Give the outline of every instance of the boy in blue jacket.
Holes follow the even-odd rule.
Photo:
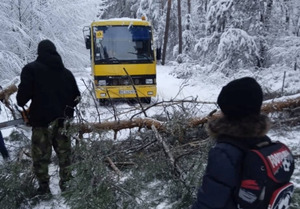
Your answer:
[[[271,140],[266,135],[270,128],[270,122],[268,117],[260,114],[261,107],[263,99],[263,93],[260,85],[253,78],[246,77],[232,81],[224,86],[219,94],[217,102],[223,114],[222,117],[209,122],[207,128],[210,136],[216,139],[216,145],[209,151],[208,162],[201,186],[198,191],[197,199],[191,209],[237,209],[234,199],[235,192],[240,183],[240,174],[243,158],[243,154],[242,150],[231,144],[222,142],[222,140],[235,140],[237,144],[247,147],[255,146],[258,143]]]

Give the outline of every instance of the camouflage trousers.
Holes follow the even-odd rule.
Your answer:
[[[32,146],[31,150],[33,162],[33,169],[39,183],[40,187],[49,186],[49,180],[48,167],[51,161],[52,147],[53,147],[55,151],[59,161],[59,172],[60,180],[59,184],[61,189],[64,190],[64,185],[71,177],[71,172],[70,168],[71,162],[71,141],[69,137],[62,133],[62,129],[58,125],[56,121],[48,127],[33,127],[32,132]]]

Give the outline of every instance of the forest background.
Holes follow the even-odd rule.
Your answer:
[[[242,68],[265,68],[274,67],[283,68],[288,67],[297,70],[299,66],[300,2],[296,0],[253,0],[249,1],[225,0],[175,0],[171,1],[163,0],[107,0],[97,1],[93,0],[81,1],[29,0],[25,1],[17,0],[5,0],[0,3],[1,30],[0,49],[0,58],[1,80],[10,79],[18,75],[24,64],[35,59],[38,40],[48,38],[54,41],[65,60],[66,67],[71,68],[89,67],[89,57],[84,48],[82,30],[83,26],[88,26],[92,20],[123,17],[140,18],[144,16],[153,24],[155,43],[155,47],[165,50],[166,58],[163,63],[174,61],[181,63],[196,63],[202,66],[211,64],[211,70],[220,70],[226,73],[233,73]],[[190,73],[188,69],[180,70],[184,73]],[[165,31],[167,22],[168,32]]]
[[[162,50],[162,60],[157,64],[174,66],[173,75],[183,79],[190,79],[199,74],[209,77],[217,72],[228,78],[243,71],[250,71],[262,80],[261,74],[280,72],[283,77],[282,83],[286,82],[285,88],[280,88],[274,91],[272,85],[273,80],[264,81],[265,86],[264,91],[266,99],[292,95],[300,93],[299,83],[300,53],[300,0],[172,0],[81,0],[2,0],[0,4],[0,29],[1,33],[0,42],[0,85],[5,87],[13,83],[17,83],[22,67],[36,58],[37,45],[41,39],[50,39],[55,43],[64,60],[66,67],[74,71],[90,67],[90,58],[84,46],[82,30],[84,26],[89,26],[92,20],[124,17],[137,18],[146,17],[153,25],[155,47]],[[97,146],[106,147],[108,151],[113,146],[117,146],[108,140],[98,145],[93,139],[78,151],[83,157],[78,157],[77,173],[82,175],[82,185],[75,186],[85,192],[86,196],[82,197],[82,193],[70,194],[66,198],[73,208],[110,208],[149,208],[157,206],[161,202],[165,202],[169,208],[188,208],[195,196],[195,192],[200,180],[199,172],[202,168],[195,160],[205,159],[205,151],[207,146],[201,150],[197,145],[197,151],[189,152],[189,160],[182,157],[188,153],[180,151],[180,160],[182,164],[187,163],[186,167],[180,169],[187,170],[197,167],[197,172],[189,174],[188,178],[184,179],[178,177],[178,172],[168,172],[168,160],[161,160],[164,155],[160,152],[147,167],[139,166],[140,169],[127,171],[136,179],[117,181],[104,169],[106,164],[101,162],[95,167],[95,156],[86,156],[86,152],[92,153],[90,149]],[[162,201],[159,197],[140,202],[137,197],[154,179],[159,180],[162,190],[167,193],[168,201]],[[11,177],[17,178],[16,183],[2,192],[17,192],[18,182],[30,177],[30,170],[27,175],[20,176],[16,175],[20,170],[24,173],[25,167],[10,169]],[[173,147],[190,132],[194,131],[184,129],[181,123],[180,134],[175,131],[170,135],[163,135]],[[24,199],[28,199],[28,194],[24,193],[11,200],[2,196],[2,201],[18,206],[31,203],[24,203]],[[182,120],[174,116],[190,117],[186,108],[178,113],[178,108],[173,114],[173,122],[167,125],[179,128],[177,122]],[[153,143],[153,138],[157,138],[152,133],[151,138],[148,130],[138,134],[144,137],[144,145],[139,147],[148,147],[147,143]],[[146,197],[156,195],[157,184],[142,194]],[[135,185],[141,175],[148,180],[144,183],[139,183],[139,188]],[[294,209],[299,207],[299,191],[293,204]],[[2,171],[5,177],[1,184],[5,185],[12,180]],[[150,158],[148,154],[157,151],[156,147],[152,148],[142,155]],[[163,163],[158,170],[154,171],[158,159]],[[92,181],[94,186],[89,187],[83,186],[86,181]],[[86,172],[87,166],[95,171],[94,175]],[[89,199],[88,203],[80,201],[80,197]],[[292,128],[299,127],[299,123],[293,123]],[[20,133],[14,133],[16,138],[20,139]],[[103,195],[107,188],[113,188],[108,192]],[[103,151],[102,155],[107,156],[107,151]],[[106,177],[99,179],[100,174]],[[31,185],[23,185],[28,189]],[[128,186],[132,186],[127,190],[123,190]],[[149,169],[153,174],[149,175]],[[136,153],[131,150],[131,154]]]

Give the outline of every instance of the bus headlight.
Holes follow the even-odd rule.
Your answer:
[[[107,82],[106,84],[106,80],[98,80],[98,86],[106,86]]]
[[[147,84],[153,84],[153,79],[146,79],[145,82]]]
[[[139,85],[140,84],[140,80],[139,79],[135,79],[134,82],[135,85]]]
[[[123,85],[127,85],[131,84],[129,80],[125,79],[123,81]]]

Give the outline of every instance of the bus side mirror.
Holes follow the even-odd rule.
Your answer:
[[[86,50],[87,49],[91,49],[91,40],[90,36],[86,36],[85,39]]]
[[[161,48],[162,47],[156,49],[156,58],[157,60],[161,60]]]
[[[83,34],[86,47],[86,49],[91,49],[91,34],[90,27],[88,26],[84,26],[83,29]]]

